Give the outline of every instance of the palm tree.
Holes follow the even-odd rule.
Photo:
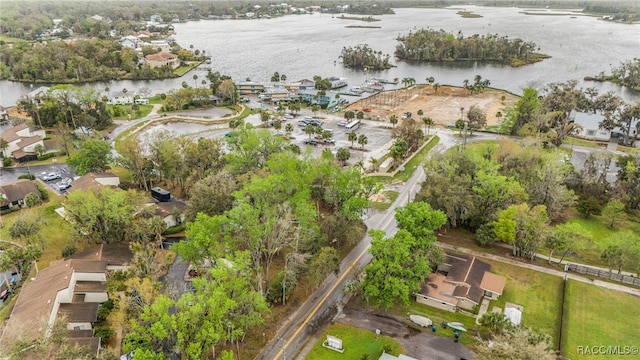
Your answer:
[[[361,149],[363,153],[364,152],[364,148],[367,143],[368,143],[368,139],[366,135],[362,134],[358,137],[357,143],[361,145]]]
[[[435,93],[437,93],[438,89],[440,86],[440,84],[438,83],[436,83],[433,85]]]
[[[430,127],[434,124],[434,120],[429,117],[424,117],[423,116],[422,121],[426,129],[427,136],[429,133]]]
[[[395,126],[398,122],[398,117],[396,115],[392,115],[389,120],[393,127],[395,127]]]
[[[291,124],[287,124],[285,127],[285,132],[286,132],[289,137],[294,130],[293,125]]]
[[[371,162],[373,172],[377,172],[379,169],[380,164],[380,160],[376,158],[373,157],[369,159],[370,164]]]
[[[316,131],[315,126],[311,125],[307,125],[304,130],[306,132],[304,133],[309,135],[309,139],[311,139],[311,135],[313,135]]]
[[[197,87],[198,84],[197,83],[198,75],[196,74],[194,74],[193,77],[196,89]]]
[[[416,82],[414,78],[408,77],[404,77],[401,82],[404,86],[404,87],[408,87],[412,85]]]
[[[351,147],[353,147],[353,143],[358,139],[357,133],[356,135],[355,131],[350,131],[352,132],[348,133],[348,140],[351,141]]]
[[[316,117],[316,113],[320,110],[320,106],[318,104],[314,104],[311,106],[311,110],[313,113],[314,118]]]
[[[422,109],[420,109],[417,111],[417,115],[421,117],[424,113]]]
[[[285,82],[287,78],[285,74],[282,74],[280,77],[280,81],[283,82]]]

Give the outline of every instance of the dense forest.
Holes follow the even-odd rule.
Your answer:
[[[475,34],[470,37],[464,37],[461,31],[456,35],[440,30],[422,29],[404,36],[400,36],[396,39],[401,43],[396,46],[395,56],[401,60],[421,61],[496,61],[514,66],[519,66],[536,62],[548,57],[547,55],[536,53],[538,46],[532,42],[526,42],[519,38],[513,39],[495,34],[481,35]]]
[[[388,69],[394,66],[389,63],[390,55],[386,54],[383,55],[381,51],[376,51],[372,49],[366,44],[362,45],[358,45],[354,47],[343,47],[340,57],[343,61],[343,65],[348,68],[364,69],[362,68],[373,70]]]
[[[117,79],[152,79],[165,78],[174,76],[172,69],[168,67],[152,68],[139,64],[138,57],[133,49],[122,47],[117,41],[94,39],[96,40],[80,40],[72,42],[57,41],[44,44],[32,44],[25,42],[17,42],[11,46],[7,44],[0,46],[0,77],[13,79],[19,81],[42,82],[57,82],[68,83],[98,81]]]

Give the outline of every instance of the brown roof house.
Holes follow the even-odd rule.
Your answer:
[[[36,185],[33,181],[25,179],[21,179],[10,183],[0,185],[0,211],[6,211],[16,207],[23,207],[25,204],[24,199],[28,194],[33,193],[40,196],[40,192]]]
[[[151,68],[155,68],[165,66],[169,66],[174,69],[180,66],[180,61],[178,58],[178,56],[169,52],[161,52],[154,54],[150,54],[145,57],[146,62]]]
[[[3,157],[12,157],[21,162],[38,159],[34,148],[38,145],[44,146],[45,131],[37,127],[30,127],[25,122],[5,130],[0,135],[0,137],[7,142],[7,147],[1,150]]]
[[[92,330],[92,323],[96,322],[99,304],[107,300],[106,269],[106,260],[91,260],[68,259],[54,261],[46,268],[40,271],[37,276],[25,282],[0,338],[0,354],[19,336],[28,341],[40,337],[52,325],[59,316],[65,316],[67,320],[67,329],[71,331]],[[98,351],[99,345],[99,340],[93,340],[88,332],[74,334],[78,336],[71,343],[93,344],[98,346],[94,350]]]
[[[108,172],[102,173],[88,173],[80,177],[74,179],[71,190],[87,190],[92,189],[99,188],[103,186],[109,186],[116,187],[120,185],[120,180],[118,176],[112,173]]]
[[[460,309],[471,310],[482,301],[483,297],[494,301],[502,294],[506,281],[504,277],[490,273],[491,265],[472,256],[458,255],[446,255],[444,263],[439,266],[436,272],[429,275],[426,282],[422,286],[420,292],[415,294],[417,302],[441,309],[454,312]]]

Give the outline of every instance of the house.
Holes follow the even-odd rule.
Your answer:
[[[180,61],[177,55],[167,52],[160,52],[155,54],[150,54],[145,57],[146,64],[153,68],[168,66],[174,69],[180,66]]]
[[[37,145],[44,146],[45,131],[38,127],[30,127],[25,122],[5,130],[0,134],[0,138],[4,140],[7,144],[6,148],[0,150],[3,157],[12,157],[21,162],[37,158],[37,155],[34,150]]]
[[[254,94],[258,94],[264,92],[265,88],[264,84],[259,83],[255,82],[240,82],[236,84],[236,86],[240,95]]]
[[[151,41],[150,42],[150,46],[154,47],[152,48],[160,49],[160,52],[163,52],[170,53],[171,49],[171,47],[169,43],[165,40],[153,40]]]
[[[24,96],[25,99],[30,102],[37,105],[41,105],[41,99],[46,97],[47,96],[50,89],[50,87],[42,86],[41,86],[30,92],[25,95]]]
[[[127,36],[125,37],[124,37],[119,41],[122,46],[125,47],[135,49],[138,47],[138,38],[134,36]]]
[[[134,96],[135,95],[122,92],[118,92],[118,93],[113,94],[109,100],[108,103],[112,105],[118,105],[133,104],[134,100]]]
[[[346,78],[332,77],[327,78],[331,85],[331,89],[334,89],[344,87],[348,85],[347,80]]]
[[[419,293],[415,293],[417,302],[444,310],[454,312],[461,309],[466,310],[473,310],[475,306],[479,305],[484,297],[491,300],[496,300],[503,292],[506,281],[504,277],[490,273],[491,265],[472,256],[458,255],[446,255],[444,263],[440,265],[436,271],[428,276]]]
[[[25,206],[24,198],[29,194],[33,193],[40,196],[40,191],[33,181],[25,179],[21,179],[16,181],[0,185],[0,211],[6,211],[16,207],[21,207]]]
[[[109,172],[103,173],[88,173],[80,177],[78,177],[72,182],[72,186],[70,191],[81,190],[86,190],[98,188],[103,186],[107,186],[118,187],[120,184],[120,180],[118,176],[114,174]]]
[[[296,92],[304,90],[311,90],[315,89],[315,82],[312,80],[307,79],[303,79],[286,85],[285,86],[289,91]]]
[[[600,114],[580,112],[574,110],[570,112],[569,121],[580,126],[575,136],[589,140],[604,141],[608,142],[611,137],[611,130],[600,129],[600,123],[604,120],[604,116]]]
[[[167,228],[172,227],[178,225],[184,221],[184,212],[186,208],[186,204],[182,202],[176,201],[169,202],[158,202],[154,204],[155,208],[154,215],[159,216],[166,224]]]
[[[610,130],[600,128],[600,124],[606,119],[603,115],[596,113],[588,113],[572,110],[569,116],[569,121],[581,126],[576,136],[584,139],[591,140],[609,142],[613,138],[621,138],[623,141],[627,131],[617,126]],[[640,121],[639,119],[633,119],[630,125],[630,130],[628,134],[629,138],[626,145],[632,145],[637,137],[638,135],[638,125]]]
[[[284,101],[288,101],[291,100],[291,95],[287,89],[282,87],[268,87],[270,88],[266,88],[262,95],[264,95],[274,102]]]
[[[67,320],[67,330],[73,331],[92,330],[92,325],[97,319],[97,312],[99,304],[107,300],[106,269],[106,261],[66,259],[52,262],[49,267],[39,271],[36,276],[24,284],[8,320],[0,341],[0,349],[5,348],[15,340],[12,336],[21,335],[24,341],[28,341],[38,338],[52,325],[58,317],[65,316]],[[99,340],[91,340],[90,332],[86,331],[81,333],[73,333],[74,339],[69,342],[97,345],[96,354],[99,348]]]

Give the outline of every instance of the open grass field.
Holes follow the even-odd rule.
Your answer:
[[[577,214],[567,221],[571,223],[576,223],[580,225],[590,233],[590,239],[581,243],[576,255],[567,256],[565,260],[606,267],[606,263],[600,258],[602,251],[610,245],[615,244],[617,236],[621,233],[626,232],[635,239],[636,243],[640,243],[640,222],[636,219],[629,219],[622,221],[617,225],[612,228],[608,227],[605,220],[600,216],[591,216],[588,220]],[[628,271],[634,271],[634,269],[624,269]]]
[[[627,294],[600,288],[595,286],[575,281],[569,280],[567,284],[565,299],[565,311],[563,327],[563,337],[561,346],[562,354],[566,359],[626,359],[638,358],[638,354],[623,356],[601,355],[587,355],[579,353],[578,346],[631,346],[640,347],[640,298]]]
[[[488,312],[492,310],[495,305],[503,309],[506,302],[517,304],[524,307],[522,321],[524,325],[545,333],[551,337],[554,348],[558,349],[558,342],[560,327],[562,291],[563,280],[559,277],[498,262],[483,260],[492,264],[492,272],[507,277],[506,285],[503,293],[497,301],[491,301]]]
[[[391,350],[387,352],[396,356],[403,352],[401,345],[393,339],[385,336],[380,336],[377,340],[375,333],[361,329],[342,324],[334,324],[322,335],[306,358],[308,360],[359,360],[364,354],[368,354],[370,359],[378,359],[382,352],[384,346],[388,345],[389,349]],[[335,336],[342,340],[344,353],[341,353],[322,347],[322,342],[326,340],[327,335]]]

